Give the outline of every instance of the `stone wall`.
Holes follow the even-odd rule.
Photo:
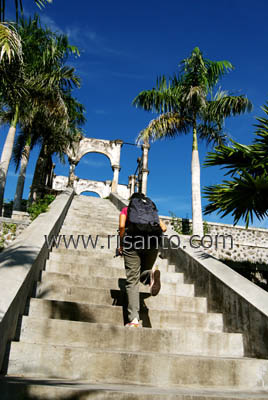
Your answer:
[[[245,229],[243,226],[235,226],[227,224],[205,222],[204,237],[199,241],[189,235],[187,236],[189,241],[193,247],[201,249],[207,253],[219,259],[225,260],[241,261],[239,262],[248,261],[254,263],[267,263],[268,257],[268,229],[252,228]],[[171,225],[173,220],[171,217],[161,216],[161,219],[164,220],[167,225]],[[179,228],[182,228],[183,219],[179,219]],[[191,220],[187,220],[187,221],[191,230]]]
[[[14,241],[24,230],[30,223],[30,219],[24,220],[20,220],[12,218],[10,218],[0,217],[0,251],[1,251]]]
[[[79,195],[82,193],[87,191],[96,193],[102,198],[106,198],[110,195],[111,191],[112,182],[111,180],[101,181],[96,181],[77,178],[74,182],[74,187],[75,193]],[[68,177],[64,176],[55,176],[53,182],[53,189],[58,191],[62,191],[66,189],[68,184]],[[130,196],[130,190],[127,185],[119,184],[117,186],[117,192],[119,196],[128,199]]]
[[[70,188],[57,197],[51,204],[48,211],[39,215],[8,248],[3,251],[0,256],[0,344],[0,370],[2,369],[7,343],[14,339],[16,332],[19,316],[24,312],[26,303],[29,296],[32,292],[34,284],[40,278],[40,273],[44,268],[47,259],[49,254],[49,249],[46,242],[45,237],[50,241],[53,235],[58,235],[73,198],[74,193]]]

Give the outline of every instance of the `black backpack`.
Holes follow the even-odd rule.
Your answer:
[[[147,236],[149,235],[158,237],[162,236],[162,230],[160,226],[159,221],[158,211],[153,201],[149,198],[141,195],[133,198],[130,202],[128,206],[127,215],[127,233],[131,235]]]

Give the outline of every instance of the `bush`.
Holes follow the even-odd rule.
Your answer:
[[[30,215],[31,220],[33,220],[39,216],[42,213],[47,211],[49,206],[55,198],[55,197],[56,196],[47,194],[42,199],[38,199],[35,203],[28,207],[28,210],[27,210]]]
[[[173,212],[169,211],[170,214],[172,218],[171,224],[173,228],[178,234],[187,235],[192,235],[192,226],[189,219],[187,218],[178,218]],[[205,221],[203,221],[203,231],[204,235],[207,235],[210,231],[210,229],[208,223]]]
[[[8,244],[8,240],[12,240],[16,238],[16,232],[17,228],[16,224],[11,223],[9,224],[4,222],[2,227],[2,231],[0,235],[0,253],[4,248],[6,243],[7,244]],[[9,238],[7,237],[10,236]]]

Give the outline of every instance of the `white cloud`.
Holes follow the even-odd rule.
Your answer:
[[[49,27],[53,31],[55,31],[61,34],[66,34],[69,38],[72,44],[73,44],[80,48],[80,51],[90,54],[110,54],[118,56],[122,55],[122,52],[110,46],[106,39],[101,37],[94,31],[92,31],[86,27],[82,29],[78,26],[71,26],[64,30],[50,17],[46,15],[42,15],[41,20],[44,25]]]
[[[53,31],[58,33],[63,34],[64,32],[56,22],[50,17],[45,14],[41,16],[41,20],[43,25],[48,27],[49,28]]]

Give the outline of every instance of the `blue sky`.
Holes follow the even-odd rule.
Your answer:
[[[37,11],[41,14],[42,23],[55,30],[68,34],[71,44],[78,46],[81,52],[79,59],[70,60],[69,64],[73,64],[82,80],[82,87],[74,95],[85,105],[87,122],[84,128],[85,136],[106,139],[121,139],[126,142],[134,143],[138,134],[156,115],[133,107],[131,103],[135,96],[144,89],[151,89],[155,84],[157,76],[164,74],[168,76],[177,71],[180,60],[189,56],[194,47],[198,46],[206,57],[213,60],[229,60],[235,66],[235,70],[223,78],[220,84],[222,88],[237,94],[246,94],[254,106],[252,113],[226,120],[226,130],[232,138],[242,143],[250,143],[253,138],[255,117],[264,115],[260,108],[268,99],[268,77],[267,70],[268,56],[266,45],[268,30],[267,20],[268,14],[268,3],[264,0],[254,2],[247,0],[223,0],[219,3],[214,0],[164,1],[152,0],[131,2],[100,0],[96,3],[83,0],[72,1],[54,0],[52,4],[40,12],[32,0],[25,0],[25,9],[28,16]],[[149,154],[149,162],[148,195],[154,199],[161,215],[167,215],[171,211],[182,217],[191,217],[191,135],[152,144]],[[97,180],[112,179],[112,172],[109,161],[104,155],[91,153],[83,157],[75,172],[79,177]],[[129,175],[135,172],[137,158],[142,150],[124,144],[121,155],[121,170],[119,178],[120,183],[127,183]],[[222,182],[223,172],[216,168],[201,168],[201,185],[205,186]],[[16,175],[11,164],[5,197],[12,200],[16,187]],[[31,156],[24,195],[27,196],[38,151],[34,151]],[[204,217],[209,221],[233,223],[232,217],[228,216],[222,219],[216,214]],[[200,159],[201,165],[209,149],[205,143],[199,143]],[[60,175],[68,175],[68,165],[62,166],[57,162],[56,173]],[[0,146],[2,148],[7,128],[1,128]],[[254,221],[255,226],[268,227],[267,221]],[[204,198],[201,205],[205,205]]]

